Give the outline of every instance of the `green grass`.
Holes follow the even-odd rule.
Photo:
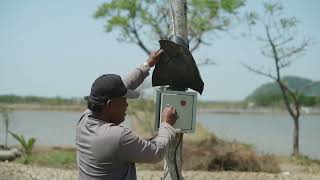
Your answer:
[[[48,167],[63,168],[71,169],[76,167],[76,154],[75,150],[69,149],[49,149],[47,150],[36,151],[31,155],[30,160],[30,164],[33,165]],[[15,161],[23,164],[23,160],[24,159],[20,158]]]

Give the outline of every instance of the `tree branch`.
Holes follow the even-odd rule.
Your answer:
[[[295,94],[282,82],[280,72],[281,66],[280,68],[279,62],[280,60],[278,56],[278,52],[272,38],[270,34],[269,28],[266,24],[265,27],[265,28],[268,40],[269,40],[269,45],[271,46],[274,57],[276,70],[277,78],[276,76],[276,81],[279,85],[284,99],[285,104],[290,115],[294,118],[296,118],[300,116],[300,111],[299,107],[300,105]],[[288,93],[293,98],[295,106],[295,113],[290,105],[290,104],[288,96]]]
[[[135,24],[135,20],[133,18],[132,22],[133,20],[133,26],[131,30],[131,31],[134,35],[137,41],[138,46],[140,46],[148,56],[150,53],[150,51],[145,45],[142,41],[140,37],[138,32],[137,31]]]
[[[202,62],[198,63],[197,64],[198,67],[201,66],[213,65],[217,65],[217,63],[216,63],[208,58],[206,59]]]
[[[200,37],[196,39],[196,43],[190,50],[190,52],[192,52],[197,49],[202,42],[201,35]]]
[[[262,55],[268,58],[273,58],[273,54],[268,54],[271,53],[267,51],[269,50],[264,50],[262,47],[260,50]]]
[[[286,44],[294,40],[294,39],[291,35],[290,37],[286,39],[279,43],[275,44],[276,47],[278,47]]]
[[[136,30],[132,30],[132,32],[137,40],[137,44],[144,50],[147,55],[151,54],[150,53],[150,49],[149,51],[147,48],[141,40],[139,35],[137,31]]]
[[[268,25],[265,25],[265,28],[268,40],[272,50],[272,54],[275,61],[276,72],[277,76],[277,81],[280,81],[281,80],[280,71],[279,62],[278,53],[275,45],[274,44],[273,40],[270,34],[269,27]]]
[[[278,83],[283,94],[284,100],[290,115],[295,118],[298,118],[300,115],[300,102],[298,101],[297,94],[296,94],[285,85],[281,80],[277,80]],[[287,92],[291,96],[294,102],[295,109],[295,113],[292,108],[292,106],[291,108],[289,101]]]
[[[160,16],[159,18],[150,17],[156,22],[150,22],[149,24],[155,31],[158,35],[159,35],[160,39],[166,39],[166,35],[165,34],[162,30],[159,25],[163,19],[164,18],[165,18],[164,16]]]
[[[279,64],[279,69],[281,69],[287,67],[291,65],[291,61],[287,61],[283,62],[283,59]]]
[[[244,67],[250,71],[263,76],[270,78],[274,80],[277,80],[277,78],[275,77],[270,73],[263,72],[262,70],[259,70],[252,67],[244,63],[241,63]]]
[[[306,41],[302,43],[299,47],[293,47],[291,50],[287,51],[281,56],[278,58],[281,59],[288,58],[292,56],[305,50],[305,48],[309,46],[310,42],[311,41],[307,40]]]

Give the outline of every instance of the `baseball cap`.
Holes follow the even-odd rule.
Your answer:
[[[111,98],[118,97],[124,97],[130,99],[134,99],[139,97],[139,92],[134,90],[128,89],[124,84],[120,76],[115,74],[104,74],[96,79],[92,85],[90,95],[85,97],[86,100],[91,102],[95,104],[103,105],[106,102]]]

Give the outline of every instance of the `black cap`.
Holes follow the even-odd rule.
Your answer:
[[[134,99],[139,97],[139,92],[133,90],[127,89],[122,80],[120,76],[115,74],[104,74],[96,79],[92,85],[90,95],[85,97],[85,99],[95,104],[101,104],[101,105],[108,101],[110,98],[119,97],[125,97],[130,99]]]

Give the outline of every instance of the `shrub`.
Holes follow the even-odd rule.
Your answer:
[[[20,143],[20,146],[21,144],[23,150],[24,164],[29,164],[29,163],[31,159],[30,159],[32,152],[32,150],[36,141],[35,137],[34,139],[33,137],[28,140],[25,139],[23,135],[16,134],[12,132],[9,133]]]

